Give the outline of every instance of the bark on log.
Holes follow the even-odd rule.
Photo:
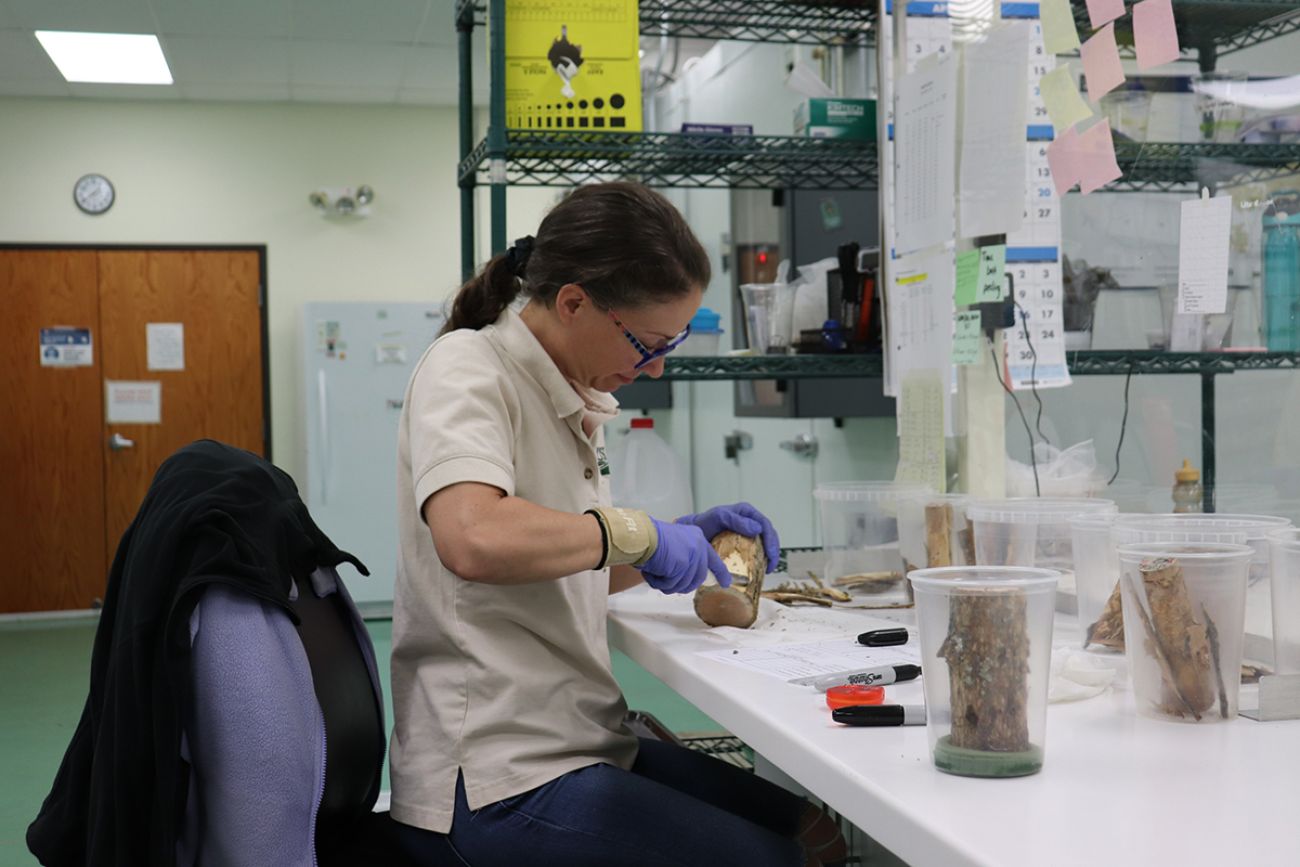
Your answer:
[[[1207,615],[1203,621],[1197,619],[1188,594],[1181,567],[1176,559],[1158,558],[1142,562],[1139,568],[1144,592],[1138,599],[1140,607],[1144,594],[1149,613],[1143,607],[1141,613],[1147,633],[1146,650],[1159,661],[1163,659],[1160,710],[1168,714],[1181,716],[1190,713],[1196,719],[1216,701],[1213,655],[1208,633],[1211,626]]]
[[[732,626],[747,629],[757,618],[760,596],[767,565],[766,558],[760,539],[742,536],[730,531],[722,531],[712,541],[713,546],[734,577],[731,588],[722,588],[711,578],[694,593],[694,610],[703,622],[711,626]]]
[[[1125,647],[1123,624],[1121,586],[1117,581],[1099,619],[1087,628],[1085,647],[1096,644],[1122,651]]]

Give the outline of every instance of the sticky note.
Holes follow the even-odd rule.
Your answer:
[[[1047,147],[1047,158],[1052,179],[1058,196],[1063,196],[1073,187],[1079,183],[1080,177],[1076,154],[1077,142],[1077,132],[1072,128],[1068,128],[1054,139]]]
[[[1087,0],[1087,6],[1091,25],[1094,30],[1120,17],[1125,14],[1125,6],[1123,0]]]
[[[958,311],[955,316],[952,360],[953,364],[966,366],[980,363],[982,346],[981,315],[979,311]]]
[[[963,306],[977,303],[980,267],[980,252],[977,248],[958,253],[956,260],[956,277],[954,298],[956,306]]]
[[[1123,176],[1115,157],[1112,135],[1108,119],[1104,119],[1085,131],[1078,133],[1075,149],[1077,156],[1077,167],[1081,192],[1085,195]]]
[[[1123,83],[1125,78],[1116,43],[1113,24],[1107,24],[1082,45],[1081,53],[1087,84],[1088,100],[1096,104],[1104,95]]]
[[[1146,70],[1180,59],[1180,49],[1172,4],[1171,0],[1144,0],[1133,6],[1133,26],[1138,70]]]
[[[1004,244],[980,248],[978,303],[1001,301],[1007,294],[1009,287],[1005,275],[1005,265],[1006,248]]]
[[[1042,0],[1039,4],[1041,24],[1046,52],[1050,54],[1057,54],[1070,52],[1080,47],[1075,21],[1069,0]]]
[[[1040,92],[1054,127],[1059,132],[1074,126],[1092,115],[1092,111],[1079,94],[1069,64],[1063,64],[1040,78]]]

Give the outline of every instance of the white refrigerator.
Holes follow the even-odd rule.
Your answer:
[[[397,553],[396,504],[396,454],[398,427],[406,388],[413,368],[444,323],[441,303],[312,302],[302,306],[303,429],[306,472],[303,497],[316,523],[341,548],[355,554],[371,571],[369,578],[346,566],[339,571],[357,603],[379,607],[393,600]]]

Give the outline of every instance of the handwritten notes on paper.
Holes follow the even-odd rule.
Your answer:
[[[1079,94],[1069,65],[1064,63],[1040,78],[1040,92],[1054,127],[1058,131],[1072,127],[1091,116],[1093,112]]]
[[[1146,70],[1180,59],[1180,49],[1172,4],[1171,0],[1144,0],[1132,6],[1133,28],[1138,70]]]
[[[1017,20],[988,31],[982,40],[968,43],[961,49],[962,79],[961,143],[959,169],[959,232],[962,237],[1015,233],[1023,227],[1026,186],[1025,134],[1028,81],[1029,23]]]
[[[1077,31],[1069,0],[1042,0],[1039,4],[1041,24],[1045,49],[1048,54],[1058,54],[1070,52],[1080,47]]]
[[[1181,203],[1180,224],[1177,312],[1181,314],[1217,314],[1226,312],[1229,257],[1229,240],[1232,218],[1232,199],[1229,194],[1216,197],[1186,200]]]
[[[1084,43],[1081,49],[1081,53],[1087,85],[1088,100],[1096,104],[1103,96],[1124,82],[1125,78],[1116,43],[1113,24],[1107,24]]]
[[[954,365],[965,366],[980,364],[982,346],[981,313],[977,311],[960,311],[955,314],[952,361]]]
[[[978,302],[980,265],[980,251],[975,248],[957,253],[954,297],[956,306],[967,306]]]
[[[977,299],[979,303],[998,302],[1008,295],[1008,285],[1005,275],[1006,245],[994,245],[979,249],[980,258],[979,283]]]
[[[896,481],[924,482],[934,491],[946,491],[945,405],[947,401],[949,375],[940,369],[912,370],[903,376],[898,405],[899,458],[896,473]]]
[[[895,245],[899,254],[906,253],[952,240],[955,232],[954,198],[956,165],[955,148],[957,107],[956,90],[956,59],[949,56],[940,60],[923,63],[913,72],[905,74],[898,83],[896,104],[895,193],[896,229]]]
[[[1124,15],[1125,11],[1124,0],[1087,0],[1087,7],[1092,28],[1096,29]]]

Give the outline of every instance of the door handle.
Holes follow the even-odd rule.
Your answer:
[[[815,459],[819,452],[819,444],[817,439],[814,435],[800,433],[792,440],[783,441],[779,443],[780,448],[790,451],[796,455],[810,459]]]
[[[113,432],[109,439],[109,446],[110,450],[117,451],[135,448],[135,441]]]

